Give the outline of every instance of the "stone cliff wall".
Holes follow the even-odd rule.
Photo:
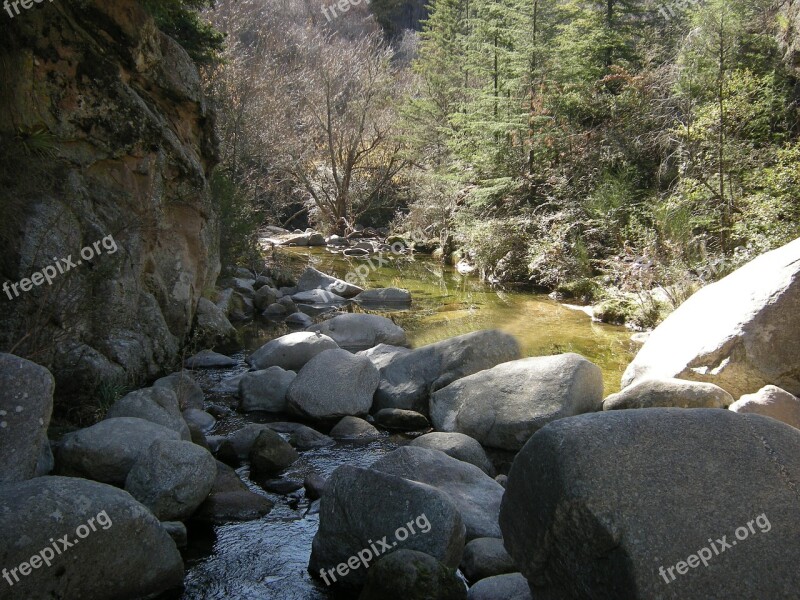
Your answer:
[[[81,249],[105,238],[109,240],[97,255],[25,293],[3,292],[0,301],[0,346],[50,367],[56,376],[57,393],[84,392],[105,382],[132,382],[151,377],[174,363],[189,333],[201,293],[213,285],[219,272],[217,219],[211,206],[207,178],[217,159],[212,115],[205,107],[198,70],[178,43],[161,33],[136,0],[85,0],[38,4],[11,19],[3,12],[0,44],[0,282],[15,283],[71,255],[76,263]]]

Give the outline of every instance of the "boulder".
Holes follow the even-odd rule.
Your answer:
[[[277,433],[269,428],[260,432],[253,445],[249,455],[251,466],[251,478],[268,478],[286,469],[298,460],[299,456],[294,448]]]
[[[182,521],[188,519],[206,498],[211,490],[216,474],[216,462],[208,450],[190,442],[165,440],[155,442],[141,454],[127,476],[124,489],[149,509],[160,521]]]
[[[189,371],[180,371],[161,378],[157,380],[153,383],[153,388],[165,388],[174,392],[177,398],[181,410],[192,409],[204,410],[204,394],[202,389]]]
[[[623,375],[623,388],[645,378],[676,378],[715,383],[736,398],[772,384],[800,396],[800,297],[800,238],[780,248],[762,255],[723,279],[698,291],[656,328]]]
[[[310,500],[319,499],[323,495],[327,481],[322,476],[316,473],[311,473],[305,477],[303,484],[305,491],[305,496]]]
[[[800,430],[800,399],[789,393],[775,386],[770,385],[764,387],[756,393],[742,396],[739,400],[730,405],[729,409],[734,412],[746,414],[757,414],[777,419]]]
[[[381,427],[389,430],[404,431],[420,431],[430,429],[430,424],[427,418],[423,415],[413,411],[398,409],[387,408],[379,411],[374,415],[375,423]]]
[[[626,388],[620,392],[609,396],[603,401],[603,410],[611,410],[645,408],[662,407],[687,408],[725,408],[733,403],[734,399],[723,389],[713,384],[675,379],[644,379]]]
[[[238,341],[237,331],[228,318],[228,314],[224,309],[205,298],[200,298],[197,305],[196,322],[194,333],[194,340],[198,345],[213,348],[229,348],[237,345]],[[228,303],[232,303],[232,295],[227,299]]]
[[[286,309],[286,314],[292,314],[298,311],[297,307],[290,297],[291,293],[290,294],[280,298],[277,302]]]
[[[289,315],[283,320],[286,325],[302,328],[304,329],[313,325],[313,319],[305,313],[301,312],[296,312]]]
[[[191,369],[222,368],[228,368],[237,366],[238,362],[234,359],[224,355],[208,350],[203,350],[184,361],[184,367]]]
[[[269,341],[246,359],[253,368],[261,370],[274,366],[287,370],[298,371],[307,363],[318,354],[326,350],[335,349],[339,347],[334,340],[325,335],[311,332],[294,332]]]
[[[349,416],[345,416],[331,429],[330,435],[333,439],[346,441],[369,440],[377,439],[381,437],[381,433],[371,424],[364,420],[357,417]]]
[[[517,568],[504,546],[502,538],[477,538],[466,544],[460,567],[462,572],[468,581],[475,582],[489,577],[516,572]]]
[[[278,303],[273,303],[267,307],[264,311],[264,316],[273,317],[280,317],[286,315],[288,310],[284,304]]]
[[[321,304],[341,304],[348,301],[344,298],[329,291],[319,290],[310,290],[308,291],[299,292],[291,296],[292,300],[296,303]]]
[[[175,521],[170,521],[168,522],[161,522],[162,528],[168,533],[178,549],[185,549],[188,545],[188,532],[185,525],[181,522]]]
[[[368,349],[381,344],[403,346],[407,344],[407,339],[404,330],[396,325],[389,319],[378,315],[364,314],[348,314],[340,315],[316,325],[311,326],[308,331],[319,332],[332,338],[340,347],[354,352]]]
[[[210,493],[207,498],[193,515],[193,520],[215,524],[222,524],[233,521],[249,521],[258,519],[270,512],[274,505],[269,499],[253,492],[247,486],[239,477],[233,469],[216,460],[217,473]]]
[[[373,396],[379,381],[379,374],[368,358],[356,356],[341,348],[322,352],[310,360],[298,373],[297,377],[289,387],[287,394],[288,407],[291,412],[312,419],[333,419],[348,415],[367,414],[371,408]]]
[[[269,425],[263,424],[251,423],[230,434],[221,442],[217,454],[218,458],[227,464],[234,466],[238,466],[244,461],[249,459],[250,452],[259,434],[265,429],[269,429]]]
[[[537,432],[517,456],[510,473],[500,519],[505,546],[530,583],[534,598],[553,599],[585,598],[588,589],[595,598],[790,598],[800,586],[800,545],[800,506],[796,482],[800,480],[800,435],[794,428],[765,417],[714,409],[653,408],[595,413],[556,421]]]
[[[189,427],[190,431],[195,430],[199,431],[205,434],[211,431],[215,426],[217,421],[214,417],[205,411],[192,408],[183,411],[182,414],[184,420]]]
[[[47,369],[27,360],[10,354],[0,353],[0,384],[4,392],[0,395],[0,455],[3,459],[0,463],[0,484],[21,481],[35,476],[43,445],[47,442],[47,432],[53,407],[54,378]]]
[[[464,524],[456,508],[447,496],[434,488],[381,472],[347,465],[336,469],[327,482],[320,504],[319,528],[313,540],[309,571],[315,578],[334,570],[336,579],[330,585],[362,586],[366,579],[366,567],[354,568],[348,572],[336,571],[337,567],[368,548],[375,548],[370,557],[363,553],[367,566],[387,551],[405,549],[417,550],[430,555],[451,568],[457,567],[464,548]],[[408,532],[408,526],[413,526],[415,533]]]
[[[239,385],[241,381],[247,373],[242,373],[228,378],[221,381],[210,390],[212,393],[226,395],[239,395]]]
[[[121,486],[124,484],[130,470],[143,452],[147,450],[153,442],[164,440],[181,440],[180,435],[174,430],[140,418],[123,417],[104,420],[90,427],[65,435],[58,447],[56,454],[56,467],[59,474],[75,477],[80,477]]]
[[[369,569],[366,583],[358,600],[385,600],[389,598],[402,598],[406,600],[466,600],[467,594],[464,584],[453,569],[446,566],[431,556],[415,550],[402,549],[383,556]]]
[[[463,433],[478,440],[483,446],[518,451],[536,431],[551,421],[602,409],[603,383],[601,369],[578,354],[564,354],[555,356],[529,358],[506,363],[461,379],[434,393],[430,405],[431,417],[435,430]]]
[[[299,425],[292,431],[289,434],[288,442],[295,448],[302,451],[312,449],[332,446],[336,443],[332,438],[317,431],[310,427]],[[270,426],[274,431],[276,424],[271,423]]]
[[[410,353],[412,350],[408,348],[399,346],[393,346],[386,344],[380,344],[372,348],[358,352],[357,354],[369,358],[375,367],[380,370],[386,367],[390,362],[396,358]]]
[[[277,302],[281,295],[279,291],[269,286],[265,285],[257,290],[254,299],[255,308],[263,311],[271,305]]]
[[[494,330],[484,330],[441,341],[418,349],[392,360],[390,364],[381,370],[381,381],[375,396],[375,409],[400,408],[428,414],[429,394],[450,384],[458,379],[520,357],[520,349],[516,340],[510,335]]]
[[[185,440],[191,440],[189,429],[182,416],[175,393],[168,388],[160,387],[152,387],[134,391],[121,398],[110,407],[106,414],[105,419],[110,419],[126,417],[140,418],[163,426],[175,431]]]
[[[409,446],[441,451],[455,459],[475,465],[491,477],[494,477],[495,470],[489,458],[480,443],[475,439],[461,433],[443,432],[431,432],[410,441]]]
[[[372,469],[422,483],[434,487],[448,496],[459,511],[466,527],[466,540],[481,537],[501,537],[498,519],[504,489],[490,477],[473,465],[455,459],[439,451],[418,447],[405,446],[387,454],[371,465]]]
[[[354,285],[342,280],[327,275],[313,268],[309,267],[303,273],[298,281],[297,290],[301,292],[313,290],[321,290],[334,293],[339,296],[346,298],[351,298],[363,292],[363,288]]]
[[[274,413],[281,413],[287,410],[286,394],[290,385],[297,376],[293,371],[287,371],[277,366],[273,366],[263,370],[246,373],[240,381],[240,410],[247,412],[254,411],[260,411]]]
[[[23,600],[53,598],[78,598],[86,600],[128,599],[146,597],[182,586],[184,573],[182,559],[173,541],[154,516],[126,492],[108,485],[71,477],[42,477],[23,482],[0,484],[0,563],[9,571],[3,570],[2,597],[9,600]]]
[[[469,589],[468,596],[468,600],[534,600],[527,581],[523,575],[519,573],[511,573],[509,574],[499,575],[480,580],[474,586]]]
[[[364,291],[353,298],[355,302],[365,305],[400,305],[411,304],[412,300],[411,294],[407,289],[389,288],[379,288]]]

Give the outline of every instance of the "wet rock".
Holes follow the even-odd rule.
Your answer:
[[[307,475],[303,483],[306,497],[310,500],[320,499],[324,492],[326,485],[326,480],[321,475],[314,473]]]
[[[258,479],[268,478],[286,469],[298,460],[299,456],[294,448],[277,433],[268,428],[260,432],[251,449],[249,456],[251,467],[251,477]]]
[[[460,567],[461,571],[469,581],[474,582],[493,576],[517,572],[517,568],[504,546],[501,538],[477,538],[466,544]],[[527,582],[523,579],[527,591]]]
[[[157,388],[152,387],[138,390],[128,394],[113,404],[106,413],[106,419],[111,419],[125,417],[131,417],[144,419],[176,431],[183,440],[191,440],[190,431],[182,416],[175,393],[164,387]]]
[[[369,569],[366,583],[358,600],[384,600],[388,598],[402,598],[406,600],[426,600],[434,598],[438,600],[466,600],[467,596],[466,588],[454,569],[448,567],[429,555],[418,551],[402,549],[382,557]]]
[[[302,488],[303,488],[303,482],[298,480],[288,479],[259,479],[258,482],[261,487],[266,491],[281,495],[288,495]]]
[[[536,431],[551,421],[601,409],[603,394],[602,372],[597,366],[577,354],[530,358],[505,363],[488,370],[461,379],[434,393],[430,402],[431,419],[436,430],[463,433],[477,439],[482,445],[514,451],[519,450]]]
[[[793,394],[800,394],[800,338],[797,334],[800,325],[800,239],[760,256],[721,280],[702,289],[685,302],[656,328],[623,375],[623,388],[641,379],[674,377],[716,384],[736,398],[773,384]]]
[[[378,288],[364,291],[354,297],[354,301],[364,305],[400,305],[411,304],[412,300],[411,294],[407,289],[389,288]]]
[[[184,573],[182,559],[172,539],[150,512],[127,493],[112,486],[72,477],[42,477],[23,482],[0,484],[0,536],[4,541],[0,546],[0,564],[10,569],[26,562],[28,575],[21,568],[17,574],[9,573],[13,586],[3,581],[3,598],[10,600],[25,600],[51,598],[79,598],[83,600],[105,600],[111,598],[140,598],[182,586]],[[59,553],[53,551],[53,539],[68,535],[69,548],[59,545]]]
[[[190,372],[186,371],[180,371],[161,378],[157,380],[153,383],[153,388],[164,388],[169,389],[175,393],[181,410],[192,409],[204,410],[204,396],[203,391]]]
[[[317,431],[312,428],[303,425],[299,425],[289,433],[288,442],[298,450],[306,450],[331,446],[336,443],[332,438]],[[274,423],[269,425],[273,430],[277,430]]]
[[[331,437],[338,440],[350,441],[361,440],[359,441],[379,439],[381,436],[380,432],[371,424],[361,418],[350,416],[345,416],[331,429],[330,434]]]
[[[303,273],[298,281],[297,290],[303,292],[313,290],[321,290],[333,293],[344,298],[351,298],[361,293],[364,289],[347,282],[327,275],[313,268],[309,267]]]
[[[785,423],[800,430],[800,399],[776,386],[769,385],[764,387],[756,393],[744,395],[729,407],[731,411],[744,414],[757,414],[769,417]]]
[[[382,409],[374,415],[376,424],[388,430],[405,431],[420,431],[430,429],[430,424],[427,418],[423,415],[413,411],[398,409]]]
[[[213,387],[210,391],[216,394],[229,395],[239,395],[239,385],[241,381],[247,373],[243,373],[223,380]]]
[[[203,433],[208,433],[216,426],[216,419],[211,415],[204,411],[191,408],[183,411],[182,415],[190,430],[195,429]]]
[[[260,411],[272,413],[279,413],[286,412],[287,406],[286,395],[289,387],[296,377],[294,371],[287,371],[277,366],[273,366],[263,370],[246,373],[240,381],[240,410],[247,412],[254,411]]]
[[[396,325],[389,319],[378,315],[364,314],[343,314],[311,327],[307,331],[319,332],[332,338],[340,347],[354,352],[368,349],[381,344],[404,346],[408,343],[404,330]]]
[[[234,359],[229,357],[209,350],[204,350],[183,361],[186,368],[193,369],[216,368],[228,368],[236,366],[239,363]]]
[[[324,420],[368,413],[372,404],[373,395],[378,385],[379,377],[378,371],[367,358],[356,356],[342,349],[323,351],[310,360],[298,373],[297,377],[288,389],[287,398],[289,410],[306,418]]]
[[[245,426],[237,431],[230,434],[221,442],[217,454],[218,459],[232,466],[238,466],[244,461],[248,460],[252,447],[259,434],[264,430],[270,427],[265,424],[257,424],[253,423]]]
[[[154,442],[146,451],[141,454],[129,473],[125,483],[125,489],[135,498],[150,509],[160,521],[181,521],[189,518],[209,494],[216,476],[216,462],[208,451],[191,442],[163,440]]]
[[[494,476],[494,468],[484,449],[478,441],[464,434],[443,432],[431,432],[412,440],[409,445],[415,447],[419,447],[441,451],[455,459],[475,465],[490,476]]]
[[[520,573],[511,573],[509,574],[499,575],[480,580],[474,586],[469,589],[468,600],[534,600],[527,581]]]
[[[180,436],[176,431],[140,418],[123,417],[104,420],[90,427],[65,435],[60,444],[56,453],[56,462],[57,472],[62,475],[85,478],[121,486],[124,484],[130,470],[143,452],[153,443],[160,440],[179,440]]]
[[[257,519],[269,513],[274,506],[272,502],[266,498],[249,490],[247,486],[239,477],[233,469],[216,460],[217,473],[210,494],[193,515],[193,520],[217,524],[221,524],[233,521],[248,521]]]
[[[309,572],[319,578],[321,570],[334,569],[378,540],[383,540],[396,550],[405,549],[417,550],[430,555],[452,568],[457,567],[464,548],[464,525],[458,512],[448,496],[431,487],[378,471],[345,465],[336,469],[327,482],[320,504],[320,526],[313,540]],[[340,576],[331,584],[358,586],[365,583],[367,572],[364,567]],[[394,538],[398,528],[405,527],[412,521],[417,533],[401,541]],[[386,552],[376,545],[380,553]]]
[[[47,442],[47,433],[53,406],[54,379],[48,370],[34,363],[10,354],[0,353],[0,382],[3,392],[0,396],[0,455],[3,459],[0,463],[0,483],[22,481],[35,476],[43,445]]]
[[[338,348],[336,342],[328,336],[310,332],[297,332],[282,336],[268,342],[247,358],[247,362],[254,368],[261,370],[274,366],[280,367],[286,370],[298,371],[315,356],[324,351]]]
[[[596,597],[637,598],[673,597],[678,598],[789,598],[800,585],[800,546],[800,507],[794,482],[800,481],[800,436],[796,429],[759,415],[738,415],[726,410],[654,408],[595,413],[554,421],[536,433],[517,456],[512,467],[500,517],[506,547],[532,586],[536,599],[585,598],[587,589]],[[728,542],[735,541],[737,528],[746,530],[746,540],[717,557],[707,539],[727,536]],[[696,556],[706,546],[710,566],[706,569]],[[683,564],[684,574],[672,567]]]
[[[475,466],[455,459],[439,451],[417,447],[405,446],[393,451],[376,461],[370,468],[422,483],[434,487],[447,495],[459,511],[466,527],[466,540],[481,537],[502,537],[498,521],[500,506],[504,491],[500,485]]]
[[[689,408],[724,408],[732,404],[734,400],[725,390],[713,384],[675,379],[646,379],[638,382],[626,388],[620,392],[609,396],[603,401],[603,410],[611,410],[662,407]]]
[[[458,379],[520,357],[519,345],[512,336],[495,330],[485,330],[449,339],[417,349],[395,359],[381,371],[381,381],[375,396],[375,409],[400,408],[428,414],[428,400],[431,393],[450,384]]]

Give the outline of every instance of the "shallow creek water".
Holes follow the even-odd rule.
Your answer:
[[[618,390],[621,374],[635,352],[629,330],[593,323],[585,313],[565,307],[547,297],[518,291],[501,291],[429,259],[386,255],[382,267],[376,259],[348,259],[323,249],[283,249],[284,260],[314,266],[324,272],[341,277],[356,271],[366,274],[363,287],[399,287],[411,290],[413,301],[411,310],[382,312],[405,328],[414,347],[485,328],[497,328],[517,336],[525,357],[570,352],[580,353],[602,367],[607,394]],[[270,498],[276,505],[270,514],[256,521],[203,528],[189,526],[190,546],[184,554],[187,568],[184,593],[172,597],[184,600],[316,600],[336,597],[323,584],[311,578],[306,569],[311,549],[311,542],[318,526],[317,507],[306,500],[301,489],[288,497],[270,493],[249,482],[247,466],[237,470],[252,489]],[[314,471],[326,477],[342,464],[367,466],[408,440],[401,435],[387,436],[368,444],[338,444],[332,447],[301,452],[301,458],[285,475],[297,480]],[[239,368],[207,371],[197,374],[209,402],[235,407],[235,398],[209,392],[218,382],[248,369],[241,354]],[[257,323],[243,329],[249,351],[288,331],[283,325]],[[212,434],[230,433],[259,417],[232,414],[220,420]],[[506,470],[510,456],[493,455],[501,471]]]

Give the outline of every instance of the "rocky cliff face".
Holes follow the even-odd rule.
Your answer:
[[[207,178],[217,159],[212,116],[205,107],[198,70],[181,46],[158,30],[150,16],[133,0],[87,0],[38,4],[10,20],[4,12],[0,42],[0,276],[11,285],[55,264],[65,269],[27,292],[20,287],[3,289],[0,311],[1,348],[50,366],[56,377],[58,393],[89,391],[90,386],[149,378],[174,362],[190,330],[201,293],[214,284],[219,271],[217,222],[210,201]],[[99,242],[89,260],[81,259],[80,250]],[[75,265],[66,271],[68,256]]]

